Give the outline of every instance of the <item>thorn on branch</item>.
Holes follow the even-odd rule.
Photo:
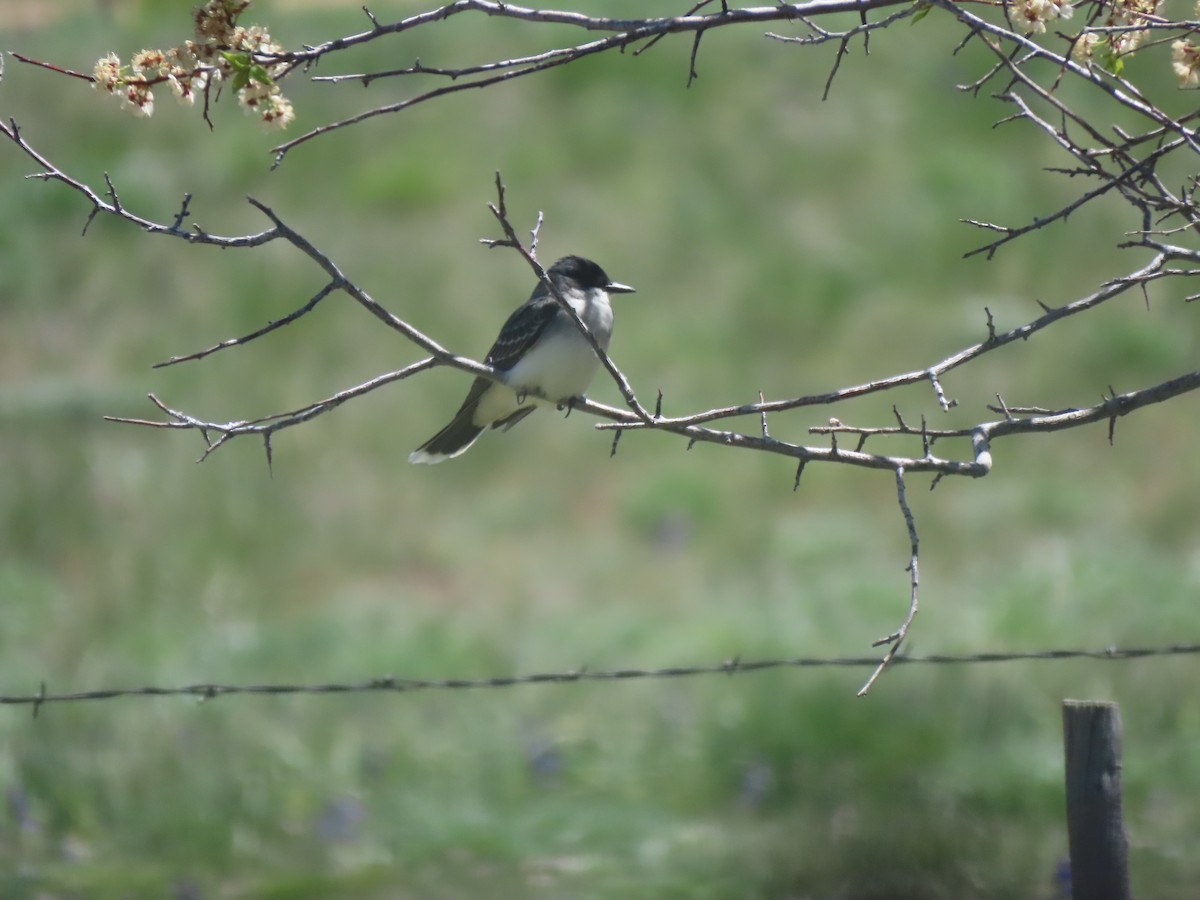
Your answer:
[[[690,88],[692,84],[698,76],[696,65],[697,56],[701,40],[704,33],[704,29],[698,29],[694,37],[689,62],[689,75],[685,87]]]
[[[993,315],[989,307],[985,305],[984,308],[987,319],[986,323],[988,334],[987,342],[989,345],[995,343],[997,338]]]
[[[662,415],[663,393],[660,387],[657,392],[656,402],[654,416],[655,419],[660,419]]]
[[[161,411],[169,417],[183,422],[182,416],[166,406],[153,392],[147,395],[149,400]]]
[[[1115,413],[1108,421],[1108,441],[1111,447],[1114,445],[1114,438],[1117,416]],[[1109,397],[1103,400],[1107,403],[1116,400],[1117,394],[1111,383],[1108,387],[1109,391]]]
[[[843,57],[848,53],[849,41],[849,36],[843,38],[839,44],[838,50],[823,89],[822,98],[823,102],[827,100],[830,93],[833,82],[839,70]]]
[[[502,178],[500,170],[496,170],[494,178],[494,182],[497,190],[498,200],[498,216],[507,217],[506,202],[506,190]]]
[[[170,228],[171,232],[179,232],[184,221],[189,215],[189,204],[193,194],[189,192],[184,194],[183,200],[180,209],[175,218]]]
[[[543,211],[539,210],[537,216],[535,224],[531,230],[531,242],[529,248],[529,253],[535,260],[537,257],[538,242],[541,228],[544,220]]]
[[[88,231],[92,223],[101,209],[100,204],[94,204],[87,217],[84,225],[81,231],[81,237],[86,237]]]
[[[488,202],[488,208],[496,219],[503,225],[507,222],[507,214],[505,194],[505,187],[502,180],[500,171],[498,169],[495,174],[495,183],[498,199],[496,203]],[[502,239],[480,239],[480,243],[491,249],[497,247],[517,247],[518,245],[514,238],[506,236]]]
[[[617,451],[619,440],[624,432],[623,428],[615,430],[610,450],[610,459],[614,457]]]
[[[209,429],[202,426],[199,430],[207,447],[200,457],[194,461],[198,464],[205,462],[210,455],[225,441],[227,435],[222,435],[215,443],[210,436]]]
[[[997,393],[995,394],[1000,411],[1004,416],[1006,421],[1012,421],[1014,417],[1003,399],[1001,393]]]
[[[204,100],[202,112],[202,119],[208,126],[211,132],[215,131],[215,126],[210,116],[211,102],[211,91],[213,83],[213,79],[206,79],[202,91]],[[281,152],[276,155],[272,169],[277,168],[282,161],[283,153]]]
[[[660,31],[648,40],[643,46],[632,51],[632,56],[636,57],[648,50],[656,44],[669,33],[665,31]],[[694,15],[712,0],[699,0],[684,14],[685,18]],[[722,0],[722,14],[728,15],[728,11],[726,0]],[[621,52],[624,53],[625,45],[621,45]],[[694,49],[693,51],[693,69],[694,67]]]
[[[246,195],[247,202],[258,210],[271,220],[274,225],[281,231],[290,232],[290,231],[272,209],[251,195]]]
[[[795,475],[793,487],[793,492],[797,491],[801,478],[802,474],[806,465],[807,461],[806,459],[801,459],[798,464]]]
[[[115,187],[107,170],[103,176],[107,187],[106,192],[110,199],[115,212],[119,213],[123,212],[123,210]]]

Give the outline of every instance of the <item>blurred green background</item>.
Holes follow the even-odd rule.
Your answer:
[[[468,379],[446,370],[395,385],[276,438],[273,478],[256,443],[238,440],[198,466],[199,437],[104,423],[102,414],[152,416],[146,392],[202,417],[225,421],[296,407],[420,357],[343,296],[267,339],[166,371],[150,364],[253,329],[301,305],[323,282],[314,265],[282,244],[251,252],[192,247],[100,217],[81,239],[87,204],[63,186],[21,179],[34,165],[8,143],[0,151],[0,692],[11,693],[202,682],[328,682],[385,676],[470,678],[540,671],[716,663],[731,657],[859,655],[900,620],[907,602],[908,543],[890,474],[813,465],[795,494],[787,460],[630,433],[614,459],[587,417],[540,414],[445,466],[411,468],[404,459],[458,404]],[[1200,661],[1184,659],[894,668],[861,700],[866,670],[788,670],[726,678],[371,696],[127,700],[0,712],[0,896],[18,898],[573,898],[932,898],[1061,896],[1055,874],[1065,854],[1059,702],[1065,697],[1119,700],[1125,724],[1125,799],[1137,896],[1194,897],[1200,832]],[[694,85],[685,91],[690,40],[669,38],[641,56],[606,56],[483,92],[467,92],[313,141],[268,172],[273,142],[225,98],[213,109],[215,131],[164,95],[152,120],[138,120],[81,84],[7,59],[0,107],[53,162],[96,187],[108,172],[131,211],[168,222],[187,191],[196,222],[229,235],[266,226],[243,196],[265,201],[383,304],[456,351],[478,356],[533,280],[516,255],[477,244],[498,232],[486,208],[499,169],[519,228],[544,210],[541,259],[579,251],[640,292],[620,301],[613,355],[646,401],[661,388],[667,414],[827,390],[928,365],[984,337],[985,304],[1006,330],[1145,260],[1113,246],[1137,224],[1120,205],[1096,205],[985,260],[960,258],[981,239],[960,217],[1020,224],[1079,187],[1041,170],[1066,160],[1028,126],[990,127],[1007,109],[954,90],[988,63],[936,13],[852,49],[826,103],[819,100],[834,49],[776,45],[754,28],[708,34]],[[1197,398],[1189,396],[1120,421],[1112,448],[1103,427],[1001,441],[985,481],[909,479],[921,543],[922,607],[909,648],[918,653],[1177,643],[1200,640]],[[1122,298],[945,378],[958,409],[943,415],[926,388],[771,418],[772,434],[795,441],[832,415],[856,424],[888,424],[891,404],[937,425],[979,422],[998,391],[1010,404],[1079,405],[1167,378],[1196,365],[1196,310],[1171,283]],[[87,72],[101,54],[175,44],[188,36],[187,3],[0,2],[3,47]],[[574,31],[465,16],[323,62],[319,73],[478,62],[578,41]],[[246,15],[291,47],[366,28],[356,2],[260,2]],[[299,114],[291,133],[408,95],[409,83],[315,85],[298,76],[285,82]],[[1148,87],[1171,93],[1164,54],[1126,70]],[[645,4],[614,1],[579,8],[634,13]],[[385,22],[423,5],[374,5]],[[592,397],[617,403],[617,391],[598,378]]]

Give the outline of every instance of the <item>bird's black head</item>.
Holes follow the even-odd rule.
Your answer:
[[[632,287],[612,281],[607,274],[597,263],[582,257],[571,255],[558,260],[548,269],[548,274],[555,279],[570,279],[586,290],[597,288],[603,289],[611,293],[630,293],[635,291]]]

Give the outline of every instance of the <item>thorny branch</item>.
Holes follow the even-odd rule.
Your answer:
[[[907,570],[910,574],[910,600],[907,614],[896,631],[874,642],[873,646],[887,646],[888,650],[859,691],[858,696],[864,696],[890,663],[896,659],[898,653],[918,610],[919,568],[919,541],[913,514],[906,498],[903,467],[897,467],[895,474],[898,503],[904,519],[910,540],[911,552]]]
[[[1027,338],[1056,322],[1092,308],[1161,274],[1167,259],[1192,258],[1184,249],[1160,244],[1158,255],[1147,265],[1065,306],[1047,310],[1036,319],[1003,333],[990,332],[987,338],[927,367],[815,395],[755,402],[672,417],[651,413],[638,401],[628,380],[605,353],[600,357],[632,409],[627,411],[585,399],[574,407],[610,421],[597,425],[601,429],[665,431],[696,442],[754,449],[807,462],[830,462],[867,468],[981,477],[990,470],[990,458],[975,453],[970,460],[942,458],[925,451],[919,456],[883,455],[841,448],[800,445],[752,431],[719,430],[703,426],[716,420],[761,415],[817,405],[830,406],[857,397],[929,381],[944,409],[952,406],[940,386],[942,375],[1003,346]],[[29,146],[14,123],[0,125],[0,130],[45,169],[28,177],[59,180],[84,196],[94,205],[88,220],[101,212],[136,224],[148,232],[226,247],[249,247],[283,239],[318,265],[330,279],[316,294],[291,313],[245,335],[230,338],[200,350],[170,357],[158,367],[198,360],[230,347],[243,345],[298,320],[332,292],[343,291],[374,316],[431,356],[396,372],[390,372],[299,409],[255,419],[225,422],[205,421],[158,403],[166,421],[115,419],[142,425],[199,431],[205,439],[204,458],[236,436],[254,435],[266,441],[276,432],[308,421],[351,399],[440,364],[499,381],[502,377],[483,364],[456,354],[388,310],[344,275],[331,259],[283,221],[275,212],[251,197],[247,200],[273,223],[271,228],[253,235],[228,237],[212,234],[195,225],[190,231],[180,230],[178,217],[171,225],[158,224],[130,212],[120,202],[116,187],[109,182],[105,201],[94,189],[61,171]],[[1154,387],[1112,397],[1098,405],[1054,414],[982,423],[966,428],[933,433],[933,439],[984,435],[987,440],[1011,434],[1057,430],[1120,416],[1195,388],[1194,378],[1186,376]],[[497,179],[498,203],[490,205],[506,238],[490,243],[513,247],[542,278],[544,272],[506,217],[503,182]],[[862,435],[915,433],[905,429],[851,429]],[[811,432],[833,434],[848,427],[816,426]]]
[[[697,77],[701,37],[711,29],[786,21],[807,33],[766,36],[797,47],[836,43],[836,54],[825,83],[826,96],[851,44],[900,21],[933,11],[959,21],[965,32],[957,50],[979,45],[992,60],[978,79],[959,88],[977,95],[987,89],[1014,112],[999,124],[1029,126],[1064,154],[1070,164],[1054,170],[1085,185],[1074,198],[1024,223],[1011,225],[968,219],[962,221],[997,236],[969,252],[991,258],[1005,245],[1069,217],[1101,197],[1117,196],[1130,207],[1137,221],[1118,246],[1143,254],[1133,270],[1060,307],[1042,306],[1042,314],[1012,329],[999,331],[989,309],[978,341],[926,366],[821,393],[770,400],[761,395],[743,404],[664,417],[660,392],[652,413],[642,404],[632,384],[577,320],[625,402],[624,410],[584,399],[572,407],[604,419],[596,428],[613,431],[612,453],[625,431],[663,431],[684,439],[688,448],[699,442],[761,451],[796,459],[796,484],[808,462],[826,462],[891,471],[911,546],[909,607],[898,629],[875,644],[889,647],[860,692],[865,693],[897,655],[918,609],[918,540],[915,521],[905,495],[905,476],[917,473],[979,477],[990,473],[996,439],[1108,422],[1110,441],[1117,417],[1200,388],[1200,370],[1123,393],[1112,390],[1093,405],[1057,410],[1011,406],[998,396],[992,417],[958,429],[910,425],[894,406],[895,425],[851,425],[835,419],[808,432],[828,439],[828,446],[797,444],[770,435],[766,416],[813,406],[835,406],[858,397],[926,383],[943,412],[957,406],[942,382],[953,371],[1131,291],[1145,295],[1150,283],[1200,274],[1200,249],[1187,243],[1200,237],[1200,209],[1193,201],[1198,181],[1190,175],[1179,188],[1170,185],[1166,165],[1183,154],[1189,173],[1200,148],[1193,126],[1200,111],[1172,118],[1113,67],[1077,54],[1092,39],[1111,42],[1139,31],[1189,36],[1200,30],[1200,23],[1171,22],[1149,14],[1114,24],[1103,16],[1121,2],[1079,4],[1090,11],[1077,35],[1058,34],[1062,50],[1020,31],[1034,7],[1023,0],[983,8],[947,0],[822,0],[741,8],[699,0],[684,15],[621,19],[523,7],[496,0],[456,0],[444,6],[386,24],[365,8],[369,29],[269,59],[292,72],[308,70],[346,50],[469,13],[579,29],[601,37],[539,52],[460,67],[413,64],[383,71],[322,75],[319,82],[440,79],[436,86],[313,129],[273,149],[277,166],[290,150],[321,135],[466,89],[482,89],[614,50],[640,55],[671,35],[691,35],[687,84]],[[228,248],[250,248],[282,239],[325,272],[326,284],[290,313],[251,332],[169,358],[159,366],[193,362],[233,346],[248,344],[305,316],[331,294],[342,293],[428,355],[418,361],[295,410],[225,423],[204,420],[149,397],[164,419],[116,419],[144,426],[198,431],[204,442],[203,459],[237,436],[254,435],[262,441],[270,465],[274,433],[309,421],[352,399],[440,365],[499,381],[501,376],[482,363],[453,353],[369,296],[328,257],[266,205],[247,199],[271,224],[265,231],[225,237],[191,224],[187,196],[171,221],[160,223],[126,210],[111,179],[99,191],[60,170],[29,144],[11,119],[0,131],[40,168],[28,177],[61,183],[82,195],[91,206],[83,230],[101,213],[128,222],[149,233]],[[496,173],[497,202],[488,204],[504,237],[484,242],[513,249],[553,291],[535,254],[541,216],[528,245],[519,238],[506,209],[504,184]],[[1100,127],[1094,108],[1081,106],[1080,92],[1061,89],[1066,80],[1123,114],[1124,128]],[[867,453],[868,441],[918,442],[920,453]],[[819,25],[820,18],[856,14],[859,24],[840,30]],[[758,427],[727,431],[712,424],[750,416]],[[933,448],[963,441],[970,449],[938,457]],[[857,438],[853,450],[837,445],[839,434]],[[897,6],[904,7],[873,20],[869,15]],[[1196,81],[1200,81],[1200,51],[1195,51]],[[89,76],[49,67],[85,79]]]
[[[372,28],[278,57],[294,67],[309,68],[332,54],[390,36],[401,35],[463,13],[474,13],[538,24],[569,26],[609,36],[535,54],[459,68],[427,67],[417,59],[412,66],[371,73],[359,73],[318,78],[327,81],[352,80],[368,85],[381,78],[422,75],[450,78],[450,83],[320,126],[273,148],[276,167],[293,148],[324,134],[380,116],[401,112],[414,106],[456,92],[489,87],[609,51],[620,51],[644,41],[647,46],[670,34],[691,34],[693,41],[687,84],[695,80],[699,42],[704,33],[714,28],[812,20],[818,17],[911,5],[911,0],[811,0],[805,3],[781,3],[758,7],[734,8],[725,3],[707,13],[698,11],[707,4],[697,4],[688,15],[622,19],[566,11],[533,9],[498,0],[457,0],[446,5],[387,25],[365,9]]]

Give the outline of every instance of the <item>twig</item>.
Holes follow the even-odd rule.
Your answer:
[[[856,694],[860,697],[865,696],[887,666],[894,661],[918,610],[919,568],[919,541],[912,512],[905,495],[904,470],[898,466],[895,472],[897,499],[903,516],[910,541],[911,554],[907,570],[910,574],[910,596],[908,609],[905,617],[896,631],[874,642],[873,646],[888,645],[888,650],[868,679]]]

